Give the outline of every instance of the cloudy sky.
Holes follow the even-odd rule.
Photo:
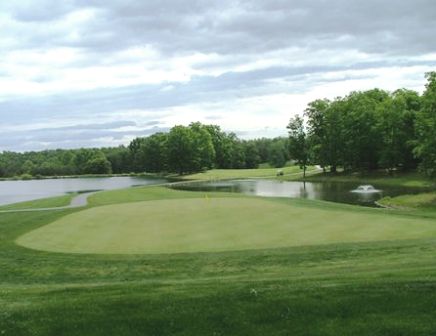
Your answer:
[[[287,122],[292,115],[302,112],[308,102],[317,98],[342,96],[353,90],[363,90],[377,87],[392,90],[402,87],[422,91],[425,83],[424,73],[436,69],[436,0],[258,0],[242,1],[220,0],[21,0],[0,2],[0,150],[30,150],[50,148],[71,148],[127,144],[131,139],[167,129],[176,124],[189,124],[192,120],[216,124],[245,138],[285,135]]]

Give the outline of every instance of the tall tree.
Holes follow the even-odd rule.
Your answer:
[[[215,151],[211,135],[208,130],[203,124],[198,122],[189,124],[192,131],[194,145],[195,151],[195,164],[193,168],[197,171],[205,169],[210,169],[213,167],[215,159]]]
[[[436,72],[430,72],[426,74],[427,82],[425,91],[422,97],[422,107],[417,117],[416,124],[417,145],[415,149],[415,153],[421,160],[420,168],[429,176],[436,176]]]
[[[286,163],[287,159],[286,151],[287,151],[288,146],[288,142],[283,140],[287,140],[282,138],[278,138],[269,145],[268,156],[268,163],[272,166],[278,168],[284,167]]]
[[[243,144],[245,156],[245,168],[250,169],[257,168],[259,164],[260,160],[260,158],[258,150],[254,142],[255,141],[244,141]]]
[[[305,129],[304,122],[303,118],[297,115],[296,117],[290,119],[290,121],[287,127],[289,134],[289,150],[291,158],[295,160],[300,166],[303,170],[303,178],[307,177],[306,176],[306,171],[309,160],[309,149],[307,139],[307,134]]]
[[[419,96],[416,92],[408,90],[397,90],[379,106],[377,121],[378,131],[380,134],[381,145],[379,149],[379,162],[380,166],[387,169],[392,172],[395,169],[401,168],[406,169],[416,166],[414,161],[412,152],[415,141],[414,123],[420,106],[420,100]]]
[[[152,135],[144,139],[145,140],[141,143],[139,152],[141,153],[140,157],[142,160],[142,165],[146,172],[154,173],[166,171],[167,169],[167,150],[168,134],[159,132]]]
[[[170,171],[176,172],[181,175],[182,174],[195,171],[197,164],[196,159],[194,135],[192,129],[188,127],[182,126],[174,126],[170,131],[168,135],[168,167]]]

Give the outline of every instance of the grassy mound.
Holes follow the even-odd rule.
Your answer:
[[[362,212],[346,211],[342,209],[309,208],[300,205],[296,202],[271,200],[255,198],[206,198],[160,200],[130,203],[96,207],[68,215],[54,222],[23,235],[16,241],[20,245],[38,250],[69,253],[136,254],[203,252],[212,252],[323,244],[328,243],[355,242],[432,237],[436,237],[436,227],[433,220],[384,215],[375,211]]]

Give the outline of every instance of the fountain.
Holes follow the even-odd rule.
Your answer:
[[[382,191],[378,189],[376,189],[371,185],[362,185],[353,190],[351,190],[351,192],[356,193],[368,194],[373,193],[379,193]]]

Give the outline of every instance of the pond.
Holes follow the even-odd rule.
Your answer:
[[[335,202],[351,204],[355,204],[374,207],[377,206],[375,202],[383,197],[388,196],[392,197],[407,194],[419,193],[426,189],[416,188],[389,186],[380,186],[374,185],[378,192],[350,192],[360,186],[356,183],[332,182],[308,182],[265,180],[258,180],[244,180],[188,182],[171,186],[176,189],[196,191],[214,191],[233,192],[266,197],[278,197],[299,198],[330,201]]]
[[[97,178],[70,178],[48,179],[37,180],[15,181],[0,181],[0,205],[8,204],[38,199],[63,195],[67,193],[88,191],[97,190],[107,190],[118,189],[135,186],[158,184],[167,182],[167,180],[154,178],[140,177],[99,177]]]

